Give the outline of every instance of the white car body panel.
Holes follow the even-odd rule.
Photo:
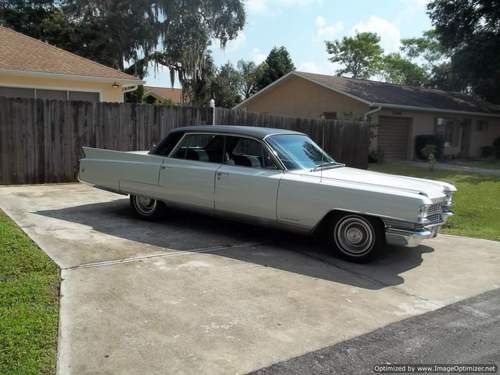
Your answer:
[[[283,171],[252,168],[227,165],[223,165],[217,172],[215,184],[215,209],[218,211],[227,212],[232,214],[248,216],[268,221],[276,221],[276,206],[279,183],[283,175]]]
[[[209,163],[198,161],[164,158],[165,162],[163,167],[160,171],[159,183],[160,187],[160,199],[169,202],[177,202],[191,207],[212,210],[214,207],[214,186],[215,174],[222,164]]]
[[[344,211],[380,217],[386,225],[386,238],[392,243],[413,246],[421,240],[437,234],[437,229],[419,227],[418,234],[390,226],[389,220],[419,226],[418,214],[424,205],[443,204],[450,193],[456,191],[454,186],[444,182],[392,175],[339,166],[315,171],[303,170],[295,171],[267,169],[171,158],[142,151],[122,152],[84,147],[85,157],[81,160],[79,180],[100,188],[124,194],[140,195],[183,206],[196,208],[211,212],[268,222],[302,231],[313,231],[331,211]],[[443,220],[452,213],[443,211]]]

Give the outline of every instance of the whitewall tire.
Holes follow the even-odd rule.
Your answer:
[[[338,254],[345,259],[356,262],[365,262],[374,258],[385,243],[385,238],[383,225],[378,219],[357,214],[343,213],[335,216],[329,225],[330,241]]]
[[[132,208],[137,216],[143,219],[150,220],[157,220],[163,217],[165,212],[165,206],[163,202],[147,197],[134,195],[130,195],[130,204]]]

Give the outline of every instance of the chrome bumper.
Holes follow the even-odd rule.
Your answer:
[[[443,221],[437,224],[426,226],[421,230],[415,231],[408,230],[395,228],[390,227],[386,228],[385,236],[386,238],[386,243],[392,245],[408,247],[415,247],[419,245],[423,240],[433,238],[437,236],[441,227],[446,221],[449,217],[453,216],[453,212],[442,213]]]

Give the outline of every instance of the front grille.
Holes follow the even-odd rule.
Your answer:
[[[443,222],[441,213],[434,213],[436,214],[428,215],[427,217],[428,223],[425,225],[436,224]]]
[[[441,213],[443,210],[443,203],[437,203],[430,205],[428,209],[428,214],[429,216],[432,215],[439,213]]]

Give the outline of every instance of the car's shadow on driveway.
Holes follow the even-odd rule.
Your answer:
[[[88,226],[98,232],[136,242],[163,248],[167,251],[186,251],[210,253],[242,261],[308,276],[368,289],[379,289],[404,283],[404,279],[401,274],[420,265],[423,261],[422,254],[434,251],[431,247],[421,246],[411,249],[388,246],[377,259],[367,264],[356,264],[344,261],[335,257],[326,245],[313,238],[271,228],[229,221],[209,216],[176,209],[171,209],[164,220],[157,222],[149,222],[138,219],[132,214],[127,198],[114,201],[76,206],[52,210],[36,211],[35,214]],[[103,248],[103,257],[107,249]]]

